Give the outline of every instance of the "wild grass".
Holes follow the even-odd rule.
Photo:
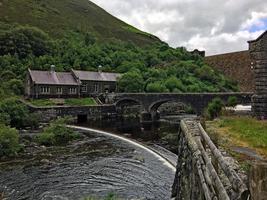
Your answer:
[[[96,102],[93,98],[71,98],[69,99],[62,99],[60,105],[75,106],[87,106],[94,105],[98,104]],[[27,101],[34,106],[41,106],[39,107],[46,106],[55,106],[59,105],[59,104],[58,100],[50,99],[32,99]]]
[[[208,126],[213,128],[221,136],[221,140],[225,140],[224,145],[229,147],[232,145],[247,147],[255,150],[263,155],[267,157],[267,121],[260,121],[256,119],[251,117],[241,116],[228,116],[226,117],[222,117],[219,119],[208,123]]]
[[[15,24],[15,23],[23,25],[27,24],[31,26],[35,26],[46,32],[51,36],[57,38],[61,37],[68,31],[73,31],[77,33],[84,33],[89,32],[96,36],[101,41],[105,41],[114,38],[133,42],[141,46],[153,44],[160,41],[156,37],[152,37],[148,34],[138,30],[111,15],[90,1],[86,0],[75,0],[53,1],[52,0],[43,2],[44,1],[28,0],[26,1],[16,0],[10,1],[1,1],[0,12],[0,21],[1,21],[7,24]]]

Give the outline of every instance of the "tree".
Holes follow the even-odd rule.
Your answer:
[[[86,33],[85,36],[85,37],[84,41],[87,46],[95,44],[96,40],[95,36],[90,33]]]
[[[0,157],[5,156],[10,156],[14,155],[20,150],[19,139],[18,131],[15,129],[2,124],[0,124]]]
[[[166,80],[165,83],[166,88],[168,88],[170,92],[174,92],[175,89],[182,90],[182,91],[186,89],[185,88],[180,80],[179,81],[176,77],[172,76]]]
[[[153,83],[149,83],[146,88],[146,91],[149,92],[156,93],[165,92],[169,92],[169,91],[165,86],[165,85],[159,82],[155,82]]]
[[[12,79],[6,83],[6,89],[12,93],[16,95],[22,95],[24,92],[24,86],[22,81],[17,79]]]
[[[214,118],[218,117],[221,112],[222,109],[224,105],[221,99],[220,98],[216,98],[212,100],[213,101],[209,103],[207,109],[208,115],[210,119],[214,119]]]
[[[10,123],[11,127],[21,128],[28,125],[26,122],[26,121],[29,116],[29,112],[26,106],[19,102],[18,101],[17,99],[13,98],[3,100],[0,104],[0,113],[10,120]]]
[[[237,105],[237,97],[234,96],[230,96],[227,101],[227,106],[233,107]]]
[[[143,92],[144,90],[144,80],[140,72],[141,71],[135,70],[133,71],[131,71],[123,75],[118,81],[118,87],[119,91],[124,92]]]
[[[39,56],[47,54],[51,52],[51,44],[52,44],[48,35],[38,28],[26,26],[22,26],[3,32],[0,33],[0,55],[5,55],[9,54],[13,55],[17,55],[21,58],[24,58],[31,54],[36,55],[34,56]]]

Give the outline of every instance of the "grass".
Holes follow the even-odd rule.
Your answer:
[[[247,147],[253,149],[258,153],[267,158],[267,121],[259,121],[251,117],[238,116],[230,116],[228,117],[221,117],[220,119],[209,122],[207,124],[208,129],[213,128],[219,136],[222,142],[223,141],[223,145],[229,148],[232,146],[236,146]]]
[[[17,24],[35,26],[46,32],[51,36],[57,38],[61,37],[68,31],[73,31],[77,33],[84,33],[89,32],[96,36],[99,41],[105,41],[114,38],[125,41],[130,41],[140,46],[153,44],[160,41],[157,38],[138,30],[122,21],[109,14],[107,12],[90,1],[86,0],[66,0],[62,1],[46,0],[42,1],[30,0],[20,1],[22,0],[13,0],[11,1],[1,1],[2,3],[0,7],[0,22],[11,25],[17,23]],[[0,29],[2,29],[1,25]]]
[[[96,101],[92,98],[72,98],[68,99],[63,99],[63,101],[60,101],[60,105],[75,106],[86,106],[97,105]],[[55,106],[59,105],[58,100],[56,99],[30,99],[32,100],[28,100],[28,102],[35,106]]]
[[[32,99],[27,101],[29,102],[29,103],[35,106],[54,106],[56,105],[54,101],[53,103],[53,100],[49,99]]]
[[[93,98],[78,98],[80,99],[76,98],[78,99],[74,98],[70,98],[72,99],[65,99],[65,105],[75,106],[76,105],[86,106],[87,105],[94,105],[98,104],[96,102]]]

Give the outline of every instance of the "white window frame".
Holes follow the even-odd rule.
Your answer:
[[[56,93],[59,94],[63,94],[63,88],[61,87],[57,87],[56,89]]]
[[[69,94],[77,94],[77,88],[72,87],[70,88],[69,89]]]
[[[40,89],[40,93],[43,94],[50,94],[50,87],[46,86],[41,86]]]

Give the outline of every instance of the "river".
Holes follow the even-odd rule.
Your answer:
[[[51,157],[48,163],[39,163],[31,162],[3,168],[0,168],[0,192],[4,192],[4,199],[19,200],[26,199],[39,200],[82,200],[88,197],[92,197],[105,198],[108,194],[112,194],[121,199],[170,199],[171,193],[171,187],[173,182],[175,171],[175,155],[161,148],[155,148],[155,146],[147,144],[148,148],[140,144],[149,141],[155,141],[159,140],[159,134],[163,131],[177,131],[176,125],[157,124],[149,131],[141,128],[137,120],[121,120],[116,122],[112,121],[91,121],[87,124],[77,125],[84,127],[78,131],[85,136],[82,143],[87,145],[87,149],[78,153],[73,150],[73,153],[65,154],[58,153],[57,156]],[[81,141],[68,146],[69,149],[78,149]],[[85,129],[85,127],[104,130],[107,132]],[[134,139],[134,141],[125,139],[125,137]]]

